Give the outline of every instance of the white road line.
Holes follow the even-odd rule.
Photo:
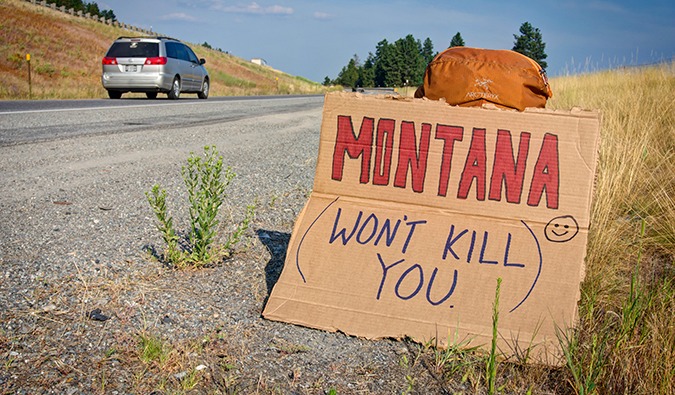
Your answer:
[[[0,115],[23,114],[37,113],[58,112],[80,111],[95,110],[123,109],[162,106],[191,105],[217,104],[220,102],[209,102],[205,103],[199,102],[184,102],[182,103],[169,103],[151,104],[129,105],[117,106],[95,107],[69,108],[55,109],[33,110],[7,111],[0,111]]]

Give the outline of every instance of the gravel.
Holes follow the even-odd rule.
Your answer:
[[[261,312],[281,269],[293,224],[311,192],[322,112],[317,108],[182,128],[138,128],[124,133],[68,137],[54,140],[0,147],[0,360],[0,389],[3,394],[54,394],[283,393],[296,394],[339,393],[448,393],[427,358],[420,358],[420,345],[388,339],[372,341],[262,319]],[[157,182],[168,191],[168,206],[179,230],[187,230],[186,193],[179,170],[190,152],[213,143],[238,175],[228,189],[228,197],[222,213],[222,234],[231,231],[234,223],[242,220],[247,204],[256,203],[256,218],[231,258],[207,268],[175,270],[154,257],[165,249],[144,194]]]

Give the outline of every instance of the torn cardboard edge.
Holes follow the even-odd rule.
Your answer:
[[[485,103],[480,106],[467,106],[449,105],[443,97],[437,100],[432,100],[425,97],[419,98],[397,95],[368,95],[357,92],[330,92],[325,96],[351,98],[355,99],[391,101],[411,103],[426,103],[423,105],[436,105],[445,109],[449,108],[459,108],[473,110],[487,110],[511,113],[542,113],[550,115],[557,115],[566,116],[571,115],[593,119],[601,119],[601,112],[598,110],[592,110],[574,106],[570,109],[557,109],[530,107],[525,108],[523,112],[516,109],[499,107],[491,103]]]
[[[491,311],[497,278],[502,278],[499,349],[507,356],[537,344],[532,353],[536,361],[557,365],[561,353],[555,330],[571,326],[576,320],[579,284],[583,278],[595,163],[597,162],[599,113],[572,111],[529,110],[523,113],[489,109],[449,107],[446,104],[418,99],[412,102],[342,93],[326,95],[314,191],[293,227],[284,269],[263,311],[265,318],[372,339],[409,337],[424,343],[434,338],[442,346],[448,342],[472,339],[472,344],[487,344],[491,337]],[[548,183],[532,206],[523,201],[507,201],[505,189],[539,177]],[[542,148],[529,149],[523,141],[543,141],[543,136],[555,135],[557,158],[528,169],[526,163],[538,163]],[[514,168],[503,174],[499,184],[488,180],[487,172],[501,159]],[[439,188],[446,180],[464,187],[463,194],[439,196]],[[448,133],[454,132],[454,154],[460,159],[449,169]],[[445,169],[443,176],[419,177],[430,169]],[[567,191],[542,199],[546,188]],[[512,172],[518,176],[507,181],[504,174]],[[514,130],[506,144],[506,130]]]

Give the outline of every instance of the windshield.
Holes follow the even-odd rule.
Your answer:
[[[155,57],[159,56],[159,45],[155,42],[115,42],[109,50],[106,56],[109,57]]]

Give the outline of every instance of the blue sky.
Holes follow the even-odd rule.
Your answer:
[[[244,59],[264,58],[271,67],[322,83],[324,77],[334,78],[356,53],[363,61],[382,39],[392,42],[409,34],[423,42],[429,36],[436,52],[447,48],[452,37],[459,31],[468,46],[496,49],[511,49],[520,25],[527,21],[541,31],[546,47],[549,76],[576,73],[627,65],[653,63],[675,56],[675,3],[671,0],[615,1],[603,0],[476,1],[430,0],[409,1],[397,0],[346,0],[338,1],[316,0],[98,0],[101,9],[112,9],[120,21],[174,37],[190,43],[207,43]]]

